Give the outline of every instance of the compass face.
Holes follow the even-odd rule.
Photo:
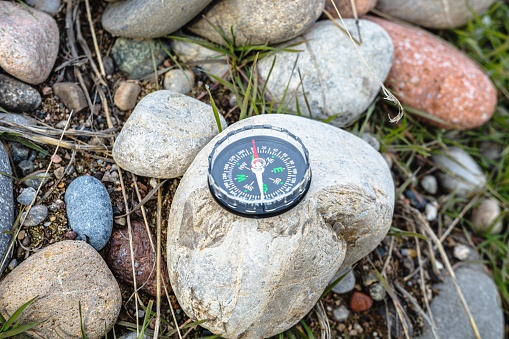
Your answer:
[[[231,212],[245,216],[258,217],[267,217],[279,214],[291,208],[301,200],[307,191],[310,183],[311,177],[307,150],[298,138],[286,130],[266,125],[256,125],[246,127],[232,132],[218,142],[209,157],[209,185],[212,195],[220,204]]]

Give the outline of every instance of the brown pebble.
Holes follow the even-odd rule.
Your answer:
[[[42,94],[46,96],[47,95],[51,95],[52,93],[52,88],[48,86],[46,86],[42,88]]]
[[[355,7],[358,17],[361,17],[374,8],[378,0],[358,0],[353,3],[355,3]],[[343,18],[354,18],[354,15],[350,0],[335,0],[336,7]],[[325,9],[335,18],[339,17],[332,3],[332,0],[326,0]],[[323,18],[327,18],[324,13]]]
[[[350,307],[352,311],[358,312],[365,311],[371,308],[373,301],[369,296],[361,292],[355,291],[352,295],[350,301]]]
[[[114,96],[114,102],[116,106],[120,109],[124,111],[130,110],[134,108],[137,102],[137,98],[141,91],[141,87],[137,83],[129,82],[122,82],[117,89]]]
[[[55,163],[57,164],[61,162],[62,160],[62,158],[57,154],[55,154],[51,156],[51,160]]]
[[[402,103],[428,113],[432,116],[426,122],[439,127],[464,130],[475,128],[487,122],[493,114],[497,103],[497,94],[494,86],[490,80],[472,60],[455,48],[439,38],[421,29],[407,25],[401,25],[379,18],[367,17],[387,31],[394,45],[394,62],[386,81],[386,85],[393,90],[395,95]]]
[[[70,82],[61,82],[53,85],[53,90],[54,94],[58,96],[63,104],[70,110],[71,110],[75,113],[79,112],[84,109],[88,107],[88,104],[84,92],[78,84]]]
[[[155,296],[156,294],[156,272],[155,268],[156,256],[152,249],[145,225],[141,222],[137,221],[133,221],[131,225],[132,227],[132,239],[135,264],[137,287],[149,294]],[[114,227],[109,243],[105,249],[104,259],[116,277],[127,284],[133,285],[133,279],[128,230],[127,228],[118,229]],[[169,278],[166,264],[161,266],[162,283],[170,290]],[[150,235],[155,245],[155,238],[153,234]]]
[[[64,235],[67,240],[75,240],[77,237],[77,233],[74,231],[67,231]]]

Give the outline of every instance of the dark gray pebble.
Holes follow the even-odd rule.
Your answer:
[[[22,172],[22,175],[25,176],[34,171],[34,165],[32,161],[28,160],[21,160],[23,161],[19,162],[18,166]]]
[[[39,170],[27,175],[22,182],[25,186],[30,187],[37,189],[40,185],[44,185],[47,182],[50,175],[45,173],[45,170]]]
[[[18,80],[2,74],[0,74],[0,106],[9,111],[16,112],[29,112],[38,108],[42,102],[41,97],[37,90],[36,90],[29,85]]]
[[[17,198],[17,200],[20,204],[25,205],[30,205],[34,198],[36,194],[36,189],[35,189],[31,187],[26,187]]]
[[[14,164],[18,164],[22,161],[27,159],[29,154],[29,149],[21,144],[16,142],[12,142],[10,145],[10,153]]]
[[[121,73],[129,79],[139,79],[150,74],[154,74],[153,56],[156,66],[158,66],[163,62],[167,55],[164,49],[169,50],[169,46],[157,40],[146,40],[140,41],[124,38],[118,38],[115,42],[112,48],[111,53],[114,61]]]
[[[43,222],[48,214],[48,210],[46,206],[42,205],[36,205],[31,208],[27,216],[26,213],[28,212],[23,212],[22,217],[22,218],[26,215],[25,219],[23,224],[28,227],[36,226]]]
[[[97,250],[102,249],[110,238],[113,224],[113,213],[110,198],[106,189],[102,183],[94,177],[90,176],[81,176],[72,181],[66,190],[65,197],[66,207],[69,225],[82,239],[87,241]]]

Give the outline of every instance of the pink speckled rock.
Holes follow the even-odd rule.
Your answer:
[[[490,80],[473,61],[449,44],[425,31],[411,26],[404,26],[374,17],[367,17],[381,26],[389,33],[394,45],[394,62],[386,81],[386,85],[391,88],[402,103],[426,112],[438,119],[428,120],[429,123],[439,127],[464,130],[477,127],[488,121],[494,112],[497,102],[497,94],[494,86]]]
[[[23,6],[16,2],[0,1],[0,66],[8,73],[21,80],[30,84],[38,84],[46,80],[49,75],[57,57],[59,46],[59,32],[58,27],[55,21],[50,15],[35,9]]]

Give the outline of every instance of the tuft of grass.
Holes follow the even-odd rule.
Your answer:
[[[32,303],[36,301],[38,297],[36,296],[28,301],[22,305],[6,320],[0,313],[0,339],[13,337],[22,334],[31,329],[39,325],[42,321],[21,324],[21,320],[19,319],[24,310],[29,307]]]

